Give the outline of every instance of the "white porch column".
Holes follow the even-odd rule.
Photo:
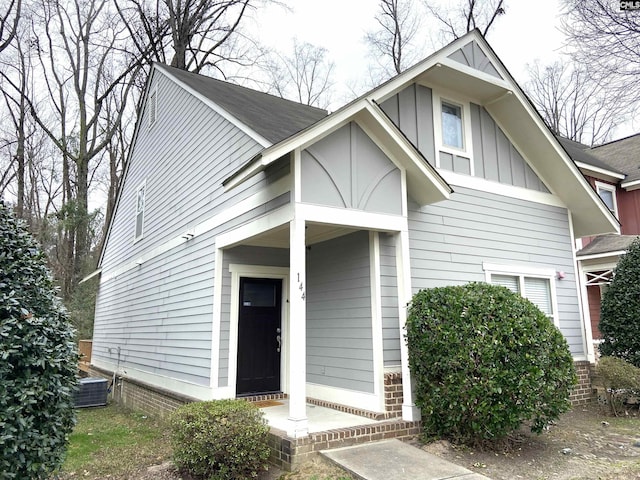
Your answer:
[[[289,350],[289,426],[287,430],[288,435],[295,438],[303,437],[308,435],[308,422],[306,412],[306,259],[305,236],[305,220],[294,219],[290,223],[290,265],[289,306],[290,314],[288,342]]]
[[[405,333],[405,327],[407,316],[407,303],[412,299],[410,260],[409,239],[408,228],[403,230],[396,235],[396,261],[397,273],[399,318],[401,365],[403,392],[402,419],[406,421],[417,421],[421,419],[421,414],[419,408],[414,405],[413,380],[410,375],[408,348],[404,337]]]
[[[581,315],[583,322],[582,334],[585,347],[585,352],[587,359],[590,363],[595,363],[595,352],[592,331],[589,305],[587,287],[587,277],[581,262],[577,260],[576,265],[577,265],[576,278]]]

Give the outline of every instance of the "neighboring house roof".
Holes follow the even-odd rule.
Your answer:
[[[640,183],[640,134],[636,134],[625,138],[617,140],[592,148],[590,152],[609,165],[626,175],[626,177],[622,183],[622,187],[630,186]]]
[[[238,120],[246,125],[270,142],[275,144],[296,133],[328,115],[326,110],[302,104],[234,84],[160,64],[155,65],[165,71],[218,105]]]
[[[590,147],[584,144],[557,135],[557,137],[560,143],[577,165],[582,168],[587,170],[591,170],[598,173],[602,173],[607,176],[621,179],[624,178],[624,173],[618,170],[611,165],[602,161],[590,152]]]
[[[631,244],[639,236],[635,235],[628,235],[606,234],[596,236],[588,245],[576,253],[577,257],[596,256],[615,253],[626,252]]]

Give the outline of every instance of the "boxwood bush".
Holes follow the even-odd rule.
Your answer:
[[[570,407],[569,394],[576,381],[572,357],[565,339],[549,318],[532,303],[504,287],[480,283],[473,283],[462,286],[452,286],[419,291],[413,298],[409,306],[407,329],[410,368],[415,382],[416,405],[422,410],[425,433],[430,436],[444,437],[456,442],[479,444],[501,440],[527,422],[531,422],[531,431],[538,433],[552,420]]]
[[[74,423],[74,399],[78,357],[72,328],[56,292],[42,252],[21,222],[17,221],[8,208],[0,200],[0,479],[45,479],[62,464],[68,437]]]
[[[261,411],[251,403],[243,400],[228,399],[200,402],[188,404],[179,408],[171,415],[170,420],[174,453],[174,461],[179,468],[195,476],[212,480],[228,480],[256,478],[259,472],[266,469],[270,451],[267,442],[268,427]]]
[[[596,368],[597,380],[605,389],[608,403],[611,413],[617,416],[620,408],[626,399],[640,395],[640,369],[632,364],[622,359],[614,357],[604,356],[599,359]]]

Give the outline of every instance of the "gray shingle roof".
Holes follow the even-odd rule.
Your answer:
[[[604,234],[606,235],[597,235],[588,245],[576,253],[578,257],[622,251],[626,251],[630,245],[639,236],[633,235]]]
[[[163,65],[161,66],[181,81],[215,103],[237,119],[269,141],[275,144],[302,130],[328,115],[327,111],[295,102],[237,85]]]
[[[595,167],[611,171],[618,173],[622,173],[612,166],[604,162],[591,153],[588,146],[563,137],[558,136],[557,138],[574,162],[580,162]]]
[[[610,165],[617,170],[627,175],[623,182],[630,182],[640,180],[640,134],[636,134],[619,140],[613,141],[591,149],[590,152],[601,160]]]

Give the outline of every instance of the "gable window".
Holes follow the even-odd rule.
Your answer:
[[[612,213],[617,217],[618,217],[616,197],[616,189],[615,185],[599,182],[595,182],[597,192],[600,197]]]
[[[462,107],[448,102],[443,101],[441,106],[442,126],[442,144],[448,146],[464,150],[463,121]]]
[[[144,220],[145,200],[145,196],[146,184],[144,183],[140,186],[139,186],[136,192],[136,205],[135,228],[135,232],[134,241],[142,238],[144,230]]]
[[[157,90],[154,90],[150,92],[148,99],[148,127],[151,127],[155,123],[157,115]]]
[[[522,267],[507,265],[499,265],[483,264],[484,269],[487,282],[496,285],[501,285],[529,300],[558,325],[559,321],[557,313],[557,307],[555,289],[555,271],[551,269],[542,269],[527,267]]]

